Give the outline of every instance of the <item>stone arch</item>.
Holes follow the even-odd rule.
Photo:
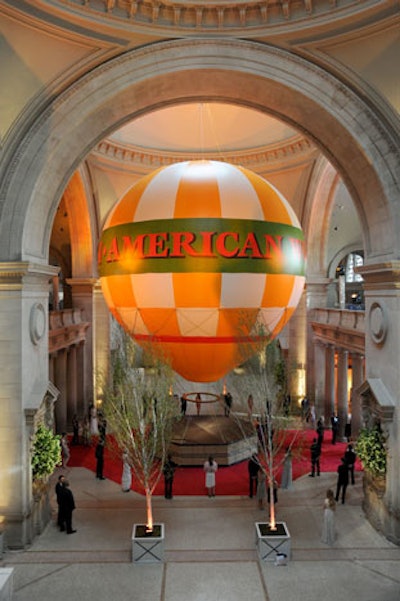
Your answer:
[[[392,208],[399,195],[399,183],[394,175],[399,172],[399,142],[393,130],[380,114],[336,78],[314,65],[285,51],[255,42],[247,41],[197,39],[163,42],[129,52],[95,69],[50,103],[25,136],[3,179],[1,194],[4,200],[0,230],[0,259],[4,261],[17,260],[46,261],[50,227],[57,204],[73,172],[93,146],[112,131],[136,116],[165,105],[196,100],[221,100],[267,112],[291,124],[311,138],[339,171],[354,201],[366,234],[366,253],[380,258],[398,256],[399,248],[396,232],[399,228],[399,216]]]
[[[96,239],[96,229],[95,217],[93,214],[93,207],[85,186],[86,175],[82,167],[74,173],[67,186],[64,192],[64,198],[70,217],[70,228],[72,259],[72,277],[89,277],[93,275],[95,253],[94,246]]]

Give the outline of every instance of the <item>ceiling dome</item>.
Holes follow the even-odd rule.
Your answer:
[[[159,152],[168,151],[185,153],[198,152],[221,154],[222,159],[224,152],[241,152],[276,144],[280,145],[297,136],[297,132],[280,120],[256,110],[225,103],[201,103],[181,104],[155,111],[136,119],[118,130],[109,138],[116,143],[125,146],[133,145],[145,149]]]

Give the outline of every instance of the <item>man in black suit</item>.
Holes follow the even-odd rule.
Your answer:
[[[346,491],[349,479],[349,469],[344,457],[342,457],[341,462],[337,469],[338,475],[336,493],[336,501],[338,502],[341,491],[342,493],[342,504],[345,504],[345,499]]]
[[[344,457],[346,463],[348,467],[349,472],[351,479],[351,484],[354,485],[355,483],[354,474],[354,470],[356,458],[356,454],[353,448],[352,444],[348,444]]]
[[[256,454],[253,454],[250,458],[248,462],[249,484],[249,496],[251,499],[256,492],[257,490],[257,478],[260,467]]]
[[[310,476],[313,477],[315,476],[315,472],[317,472],[317,476],[320,476],[320,460],[321,448],[316,438],[314,438],[312,444],[310,448],[311,456],[311,472]]]
[[[75,504],[73,494],[69,487],[69,483],[66,479],[64,481],[62,493],[60,499],[60,504],[62,509],[62,513],[63,527],[65,524],[65,528],[62,528],[62,530],[66,529],[67,534],[71,534],[76,532],[76,530],[72,528],[72,513],[75,508]]]
[[[57,523],[58,526],[61,532],[65,530],[64,522],[62,514],[61,497],[63,493],[64,489],[65,475],[60,475],[56,484],[55,489],[56,496],[58,508]]]
[[[101,480],[105,480],[104,475],[103,477],[104,457],[104,440],[100,439],[95,449],[96,465],[96,478]]]

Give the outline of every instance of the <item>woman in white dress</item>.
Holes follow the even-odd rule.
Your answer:
[[[132,474],[131,467],[129,463],[129,457],[127,451],[124,451],[122,457],[123,465],[121,483],[123,493],[124,492],[129,492],[131,488],[132,480]]]
[[[324,502],[324,512],[322,534],[321,538],[322,542],[330,546],[334,545],[335,537],[335,514],[336,504],[333,491],[328,488]]]
[[[205,478],[205,485],[208,491],[208,497],[215,497],[215,486],[216,478],[215,474],[218,468],[217,464],[211,455],[204,464]]]
[[[93,404],[90,409],[90,432],[91,436],[96,436],[99,434],[98,425],[97,409]]]

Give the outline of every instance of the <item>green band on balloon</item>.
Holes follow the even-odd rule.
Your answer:
[[[305,276],[304,239],[301,228],[279,223],[254,220],[211,218],[190,218],[186,219],[159,220],[140,222],[132,222],[110,227],[103,231],[98,250],[99,277],[139,273],[262,273],[299,275]]]

